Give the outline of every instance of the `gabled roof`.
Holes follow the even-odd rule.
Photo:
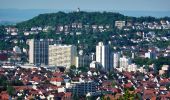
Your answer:
[[[52,77],[50,81],[61,82],[63,81],[63,78],[55,77],[53,77],[53,79]]]

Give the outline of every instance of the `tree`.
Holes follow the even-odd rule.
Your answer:
[[[71,69],[76,69],[76,66],[75,65],[71,65],[70,68]]]
[[[110,99],[109,95],[106,99],[106,100],[110,100]]]
[[[7,86],[7,91],[10,96],[14,95],[15,91],[15,89],[11,86]]]
[[[112,82],[112,87],[114,88],[116,84],[114,80]]]
[[[23,82],[19,80],[13,80],[11,83],[11,85],[16,86],[22,86],[23,84]]]
[[[136,95],[132,93],[133,94],[130,93],[128,89],[126,91],[125,89],[125,94],[118,99],[121,100],[136,100]],[[137,99],[138,99],[138,98],[137,97]]]
[[[78,93],[73,93],[73,100],[79,100],[79,98],[77,94]]]

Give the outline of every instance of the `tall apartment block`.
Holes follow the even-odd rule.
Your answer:
[[[97,46],[96,47],[96,62],[100,63],[102,67],[102,69],[105,69],[103,70],[108,71],[112,68],[113,62],[111,58],[110,49],[108,45],[104,45],[103,42],[99,42]]]
[[[49,65],[47,64],[49,64],[48,61],[48,55],[49,57],[48,53],[49,55],[48,51],[49,53],[48,47],[49,49],[49,45],[56,44],[57,44],[57,41],[56,41],[52,39],[42,39],[38,40],[34,39],[31,39],[29,42],[29,63],[32,64]]]
[[[84,96],[88,94],[86,93],[96,93],[97,89],[97,86],[95,82],[91,81],[86,81],[84,82],[71,82],[71,84],[67,86],[66,91],[74,93],[78,95]]]
[[[120,58],[119,67],[122,68],[127,68],[131,63],[131,59],[127,57],[124,56]]]
[[[83,54],[83,50],[80,50],[78,56],[76,58],[76,67],[89,67],[92,60],[91,61],[91,56],[87,55],[88,54]]]
[[[115,68],[119,67],[119,65],[120,53],[118,51],[117,53],[113,53],[113,67]]]
[[[75,65],[76,64],[76,60],[77,50],[76,46],[72,45],[50,45],[49,48],[49,65],[60,66],[66,67],[66,69],[69,69],[71,65]]]

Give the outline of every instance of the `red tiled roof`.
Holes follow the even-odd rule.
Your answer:
[[[51,78],[51,81],[62,82],[63,80],[63,78],[53,77],[55,78]]]
[[[119,93],[121,91],[119,89],[115,88],[111,88],[111,91],[115,93]]]
[[[129,72],[125,72],[123,73],[125,76],[126,77],[129,79],[133,78],[132,77],[132,74]]]
[[[153,100],[156,100],[156,96],[155,91],[154,89],[147,89],[149,90],[144,90],[143,99],[151,98],[149,99]]]
[[[131,82],[130,82],[126,84],[124,84],[125,89],[126,88],[131,88],[133,86]]]
[[[42,80],[38,77],[36,76],[34,76],[32,80],[36,82],[38,82]]]
[[[72,93],[70,92],[66,92],[65,95],[65,96],[69,97],[67,96],[71,96]]]
[[[0,94],[0,99],[3,100],[9,100],[9,93],[8,95],[7,91],[2,91]]]
[[[53,75],[55,77],[60,77],[64,74],[61,72],[54,72]]]
[[[31,87],[27,86],[14,86],[15,90],[16,90],[20,91],[18,90],[24,90],[31,89]]]
[[[165,84],[170,83],[170,80],[168,79],[162,79],[164,80],[160,80],[160,84]]]

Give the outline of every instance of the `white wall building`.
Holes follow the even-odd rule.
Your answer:
[[[124,21],[115,21],[115,27],[119,28],[117,29],[122,29],[126,24],[126,22]]]
[[[98,68],[99,67],[99,63],[95,61],[92,61],[90,64],[90,68]]]
[[[66,69],[69,69],[71,65],[75,65],[76,64],[76,60],[77,50],[76,46],[72,45],[50,45],[49,48],[49,65],[62,66],[66,67]]]
[[[101,42],[100,41],[96,47],[96,62],[100,63],[103,70],[104,69],[106,71],[110,70],[111,66],[110,65],[110,57],[109,50],[109,46],[105,45]]]
[[[149,51],[145,53],[145,58],[154,59],[156,59],[156,53],[154,51],[150,50]]]
[[[120,63],[119,61],[120,66],[119,64],[120,68],[127,68],[131,63],[131,59],[127,57],[124,56],[120,58]]]
[[[79,54],[76,58],[76,67],[89,67],[90,66],[91,58],[89,55],[84,55],[82,50],[80,50]]]
[[[113,53],[113,67],[115,68],[119,67],[120,54],[118,51],[117,53]]]
[[[57,43],[58,42],[52,39],[42,39],[38,40],[32,39],[30,40],[29,41],[29,63],[32,64],[37,64],[46,65],[50,64],[48,62],[48,55],[49,57],[48,52],[49,45],[52,45]]]
[[[138,69],[136,64],[130,64],[130,66],[129,64],[127,68],[126,68],[128,72],[132,72],[130,71],[135,72],[138,70]]]
[[[18,46],[14,46],[16,47],[13,47],[13,51],[16,53],[21,54],[21,50]]]

